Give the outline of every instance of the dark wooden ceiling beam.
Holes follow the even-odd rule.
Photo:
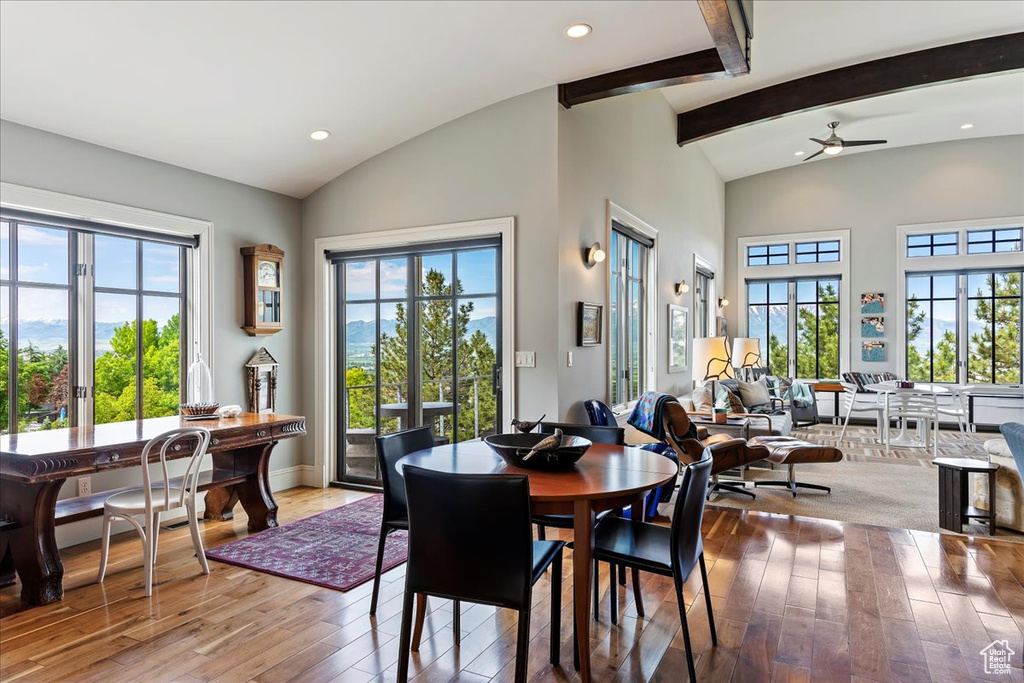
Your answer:
[[[692,110],[678,115],[677,142],[681,145],[741,127],[795,113],[949,81],[961,80],[1024,69],[1024,33],[1015,33],[918,51],[844,67],[760,89]]]
[[[575,105],[624,94],[659,88],[691,82],[728,77],[717,50],[708,49],[571,82],[558,85],[558,101],[567,109]]]
[[[731,76],[749,73],[750,69],[748,54],[749,39],[752,35],[750,23],[750,17],[739,0],[699,0],[697,1],[725,70]]]

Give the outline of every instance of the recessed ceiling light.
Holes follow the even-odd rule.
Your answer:
[[[799,150],[795,152],[794,155],[795,156],[800,157],[798,156],[802,156],[806,153],[803,151],[799,151]]]
[[[329,138],[331,134],[330,131],[325,130],[321,129],[322,130],[315,130],[310,134],[310,138],[317,141],[321,141]]]
[[[967,130],[972,128],[975,126],[971,123],[964,123],[959,127],[963,130]]]
[[[570,25],[566,30],[566,35],[571,38],[580,38],[586,36],[592,32],[592,28],[589,24],[582,23]]]

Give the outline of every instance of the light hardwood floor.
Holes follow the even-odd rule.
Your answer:
[[[712,648],[696,571],[685,591],[700,681],[1021,681],[1024,622],[1024,545],[708,507],[703,529],[719,639]],[[403,583],[402,567],[385,574],[376,621],[368,616],[370,583],[344,594],[211,561],[211,575],[203,576],[192,554],[186,527],[162,532],[153,599],[142,597],[140,543],[128,534],[115,537],[106,582],[95,584],[99,544],[87,543],[64,551],[66,599],[55,605],[27,609],[17,598],[18,586],[0,590],[0,681],[39,681],[394,681]],[[619,587],[620,625],[608,623],[608,569],[601,567],[601,620],[592,628],[594,677],[598,681],[683,681],[687,679],[679,619],[669,579],[642,574],[646,619],[637,618],[630,587]],[[432,599],[422,649],[411,661],[415,681],[512,681],[516,617],[510,612],[479,606],[464,606],[461,648],[452,647],[450,603]],[[576,680],[571,664],[571,619],[563,619],[561,668],[547,663],[549,584],[545,577],[535,586],[529,666],[532,681]],[[365,494],[340,490],[295,489],[278,494],[282,523],[353,501]],[[993,640],[1006,638],[1015,652],[1012,675],[986,676],[979,651]],[[204,524],[205,543],[210,547],[245,535],[244,512],[234,521]],[[563,614],[569,615],[571,573],[562,585]]]

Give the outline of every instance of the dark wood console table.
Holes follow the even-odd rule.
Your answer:
[[[184,426],[204,426],[213,433],[209,449],[214,468],[201,476],[200,489],[207,490],[206,518],[222,519],[230,515],[231,508],[240,501],[248,516],[248,531],[259,531],[276,525],[277,506],[269,482],[269,457],[277,441],[306,434],[304,417],[266,414],[244,414],[238,417],[213,421],[187,422],[176,416],[93,426],[0,436],[0,586],[13,584],[16,572],[22,583],[22,599],[39,606],[63,599],[63,568],[55,538],[55,526],[103,514],[103,500],[114,491],[57,501],[60,488],[68,478],[141,465],[141,453],[148,440],[164,432]]]
[[[966,458],[937,458],[932,461],[937,467],[939,474],[939,485],[940,527],[958,533],[962,533],[962,525],[972,519],[988,520],[990,536],[995,534],[996,516],[996,473],[1000,465],[985,461]],[[982,473],[988,475],[989,497],[989,510],[982,510],[970,505],[971,497],[968,484],[970,473]]]

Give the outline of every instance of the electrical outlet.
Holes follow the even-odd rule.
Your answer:
[[[77,484],[78,488],[78,497],[91,495],[92,491],[91,482],[91,477],[79,477]]]

